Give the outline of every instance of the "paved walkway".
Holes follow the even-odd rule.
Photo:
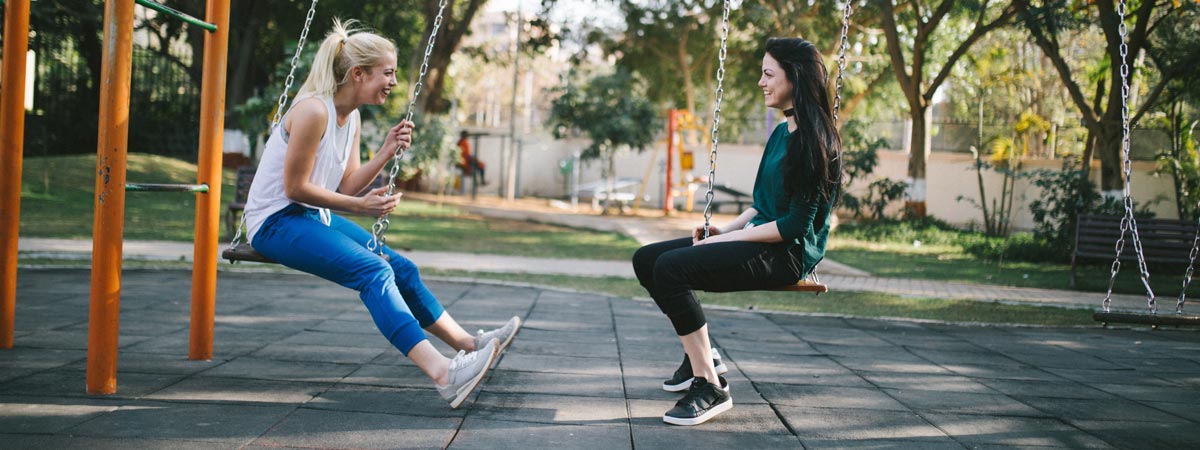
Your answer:
[[[123,279],[118,393],[109,397],[84,394],[89,276],[87,269],[23,269],[18,272],[15,349],[0,351],[0,449],[287,448],[578,449],[1030,449],[1200,449],[1200,333],[1182,331],[977,327],[897,321],[832,318],[708,308],[714,343],[727,363],[735,409],[702,426],[681,429],[663,424],[660,416],[680,396],[662,391],[659,384],[677,365],[682,349],[660,312],[649,302],[544,288],[457,280],[430,282],[431,289],[468,330],[495,326],[515,313],[527,323],[480,389],[460,409],[449,409],[422,374],[382,338],[353,292],[304,274],[223,272],[219,278],[214,360],[187,362],[190,271],[126,269]]]

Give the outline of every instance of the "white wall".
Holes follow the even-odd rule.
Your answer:
[[[974,206],[955,200],[960,195],[972,198],[978,198],[978,183],[969,154],[933,152],[927,162],[927,206],[930,215],[954,224],[963,225],[982,222],[982,215]],[[556,139],[545,133],[523,135],[519,192],[524,196],[559,198],[564,196],[564,179],[560,173],[558,162],[587,147],[587,139]],[[645,193],[652,199],[643,206],[653,209],[661,207],[662,185],[664,181],[665,141],[661,140],[640,154],[630,150],[621,150],[616,161],[617,176],[646,179]],[[751,192],[762,149],[761,145],[720,144],[716,181],[746,192]],[[1154,162],[1136,160],[1133,165],[1133,196],[1138,205],[1159,196],[1166,199],[1152,208],[1160,218],[1175,218],[1171,179],[1153,176]],[[486,165],[488,185],[480,189],[482,195],[495,195],[499,190],[502,136],[483,136],[480,140],[476,154]],[[1013,229],[1028,230],[1034,226],[1027,204],[1042,194],[1027,180],[1018,180],[1014,202]],[[907,156],[903,151],[884,150],[879,153],[879,165],[872,176],[906,180]],[[688,148],[695,152],[695,167],[691,172],[699,179],[708,173],[708,148],[693,145]],[[581,183],[600,180],[601,166],[598,160],[581,165]],[[1055,160],[1033,160],[1024,162],[1024,170],[1048,169],[1058,171],[1062,162]],[[1001,177],[993,172],[984,172],[988,196],[999,195]],[[871,178],[848,188],[853,192],[860,192]],[[697,207],[703,206],[703,185],[696,198]],[[1093,167],[1093,179],[1099,179],[1099,166],[1097,162]]]

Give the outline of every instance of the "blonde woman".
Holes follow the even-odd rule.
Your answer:
[[[359,163],[360,123],[359,107],[366,104],[383,104],[396,84],[397,50],[391,41],[375,34],[350,28],[354,21],[343,23],[335,20],[333,30],[326,36],[312,63],[312,70],[280,125],[272,130],[251,188],[245,210],[251,246],[260,253],[284,265],[325,278],[358,292],[380,332],[429,376],[452,408],[457,408],[480,382],[496,356],[510,343],[521,324],[515,315],[501,328],[471,336],[449,315],[421,281],[416,265],[385,246],[386,260],[366,249],[371,233],[330,211],[337,210],[373,216],[391,213],[401,194],[387,195],[385,186],[360,195],[396,152],[404,152],[411,143],[413,124],[404,120],[389,130],[380,149],[369,162]],[[441,355],[425,337],[426,330],[459,351],[452,359]]]

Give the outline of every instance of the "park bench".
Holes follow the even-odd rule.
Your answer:
[[[584,200],[591,200],[593,210],[601,210],[601,202],[608,201],[607,206],[617,206],[620,211],[626,211],[636,199],[636,193],[629,191],[641,185],[641,180],[636,178],[619,178],[610,186],[607,180],[600,180],[578,185],[576,189],[577,198]]]
[[[1137,219],[1136,223],[1146,262],[1182,267],[1189,262],[1190,254],[1197,231],[1197,223],[1190,221],[1163,219]],[[1075,241],[1071,264],[1071,287],[1076,287],[1076,268],[1080,260],[1087,259],[1112,260],[1115,256],[1115,246],[1121,235],[1121,216],[1083,214],[1078,217]],[[1125,246],[1119,258],[1123,261],[1137,261],[1137,255],[1129,232],[1125,234]]]
[[[256,170],[254,166],[240,166],[236,172],[235,189],[234,198],[227,207],[225,216],[226,228],[226,232],[230,234],[230,239],[236,230],[239,223],[240,216],[244,210],[250,189]]]
[[[736,205],[735,214],[739,214],[754,203],[752,195],[733,188],[723,184],[713,186],[714,194],[718,193],[722,194],[721,198],[714,198],[712,205],[713,212],[718,212],[722,206],[731,205]],[[732,198],[725,198],[727,196]]]

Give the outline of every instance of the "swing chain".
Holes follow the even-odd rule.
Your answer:
[[[710,141],[708,188],[706,192],[706,204],[703,213],[705,221],[703,229],[703,236],[706,240],[710,236],[709,231],[713,210],[712,206],[714,195],[716,160],[718,151],[720,114],[723,94],[723,81],[725,73],[725,61],[727,53],[727,42],[729,30],[729,18],[731,7],[731,0],[724,0],[722,27],[717,75],[717,87],[715,93],[715,104],[713,114],[713,120]]]
[[[1184,280],[1182,286],[1180,296],[1177,302],[1175,314],[1183,314],[1183,308],[1186,300],[1187,290],[1191,283],[1193,276],[1195,262],[1200,254],[1200,201],[1197,201],[1197,208],[1198,215],[1197,222],[1197,229],[1192,248],[1190,252],[1189,260],[1189,264],[1185,272]]]
[[[1134,213],[1130,187],[1131,183],[1132,163],[1130,155],[1131,143],[1129,104],[1130,91],[1129,80],[1130,69],[1128,63],[1127,27],[1125,23],[1127,9],[1125,0],[1120,0],[1117,9],[1119,17],[1118,32],[1122,40],[1119,46],[1122,102],[1122,144],[1124,184],[1123,188],[1125,216],[1121,222],[1121,235],[1116,245],[1116,257],[1110,271],[1110,278],[1103,306],[1104,312],[1110,312],[1112,291],[1120,264],[1119,258],[1124,246],[1124,238],[1127,231],[1131,236],[1137,258],[1141,281],[1147,292],[1147,305],[1151,314],[1157,314],[1157,306],[1154,293],[1149,283],[1149,272],[1147,267]]]
[[[296,49],[290,62],[291,66],[285,81],[285,86],[278,99],[277,107],[274,114],[269,130],[273,132],[275,127],[281,122],[283,113],[287,103],[290,89],[294,83],[296,69],[299,64],[301,55],[310,30],[311,23],[315,15],[317,5],[319,0],[312,0],[310,7],[306,14],[304,25],[298,41]],[[230,250],[236,249],[241,239],[246,223],[246,217],[243,213],[229,247]]]
[[[404,120],[409,121],[413,120],[416,108],[416,103],[424,85],[423,81],[429,68],[429,60],[433,51],[437,36],[443,21],[443,12],[449,0],[440,0],[438,12],[434,20],[430,35],[424,53],[418,76],[407,109]],[[385,235],[390,226],[389,216],[385,213],[378,217],[376,221],[372,226],[372,239],[366,243],[367,249],[382,256],[385,243]],[[404,152],[398,148],[393,152],[387,185],[387,196],[393,195],[395,191],[395,181],[399,172]]]
[[[844,0],[845,4],[843,10],[843,21],[841,31],[840,43],[838,61],[838,73],[835,86],[835,94],[832,115],[833,122],[836,128],[839,121],[839,113],[842,101],[841,95],[843,86],[843,77],[846,65],[846,53],[848,46],[848,34],[850,22],[850,17],[852,13],[852,0]]]

